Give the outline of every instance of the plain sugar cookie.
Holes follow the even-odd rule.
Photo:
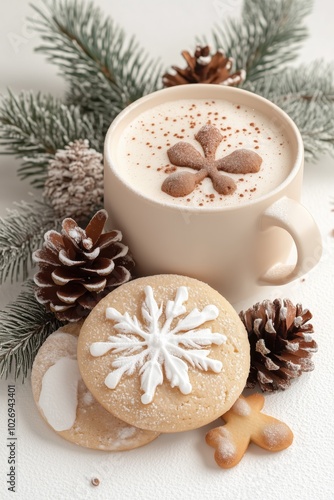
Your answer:
[[[232,307],[221,295],[206,284],[191,278],[175,275],[159,275],[135,280],[121,286],[100,301],[85,321],[80,333],[78,344],[78,362],[80,371],[86,385],[102,406],[119,418],[137,427],[158,432],[177,432],[197,428],[211,422],[229,410],[244,388],[249,371],[250,359],[247,333],[238,315]]]
[[[77,334],[79,333],[81,324],[70,324],[61,328],[51,335],[47,339],[40,349],[34,361],[31,378],[34,399],[41,414],[48,424],[61,436],[67,440],[84,447],[109,451],[118,451],[136,448],[149,443],[160,434],[154,432],[146,431],[125,423],[109,413],[99,404],[86,387],[80,374],[76,357],[77,353]]]

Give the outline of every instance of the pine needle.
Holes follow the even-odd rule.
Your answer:
[[[334,154],[334,66],[320,61],[316,61],[311,64],[285,69],[278,79],[276,75],[267,75],[253,82],[246,82],[244,88],[261,95],[281,107],[295,122],[300,131],[304,141],[305,157],[309,160],[315,161],[321,154],[328,153]]]
[[[313,0],[244,0],[242,14],[240,20],[229,19],[215,29],[213,35],[216,48],[222,48],[226,54],[234,59],[236,68],[246,70],[248,80],[253,81],[261,77],[264,73],[277,72],[287,63],[295,59],[302,42],[309,35],[303,21],[310,12],[313,4]]]
[[[0,104],[0,147],[4,148],[3,152],[14,155],[22,160],[22,164],[18,169],[18,174],[21,179],[29,178],[32,185],[38,188],[42,188],[44,184],[48,163],[58,149],[62,148],[72,140],[89,138],[91,146],[102,151],[104,137],[100,124],[90,116],[83,116],[78,106],[67,106],[57,99],[49,95],[45,96],[39,93],[35,95],[31,92],[21,92],[17,97],[10,91]]]
[[[254,82],[246,82],[243,87],[261,95],[269,99],[275,98],[283,102],[299,100],[311,101],[315,97],[318,99],[325,99],[334,100],[334,65],[326,63],[320,60],[318,60],[311,63],[292,68],[286,68],[281,73],[279,79],[276,74],[271,74],[263,76]]]
[[[7,377],[12,373],[17,380],[21,376],[23,381],[27,376],[38,350],[49,335],[60,327],[61,323],[57,320],[53,314],[46,311],[44,307],[36,301],[34,294],[34,284],[30,279],[25,285],[18,297],[16,301],[7,306],[3,311],[0,311],[0,378]]]
[[[69,84],[68,102],[80,105],[83,112],[92,112],[103,117],[106,129],[117,114],[128,105],[144,95],[156,90],[160,79],[161,69],[160,65],[148,58],[147,54],[140,48],[134,38],[127,39],[123,30],[108,18],[104,18],[100,10],[91,2],[60,0],[48,0],[44,9],[33,6],[39,17],[31,20],[33,29],[40,33],[43,43],[37,50],[45,54],[49,61],[57,65]]]
[[[319,100],[315,97],[311,102],[301,101],[287,103],[283,108],[295,122],[303,138],[305,154],[305,158],[310,161],[315,161],[323,154],[328,153],[334,156],[334,102],[324,99]]]
[[[0,284],[9,279],[12,281],[21,279],[27,279],[32,263],[32,252],[42,245],[45,232],[51,229],[58,229],[60,222],[55,216],[52,209],[48,206],[42,203],[30,203],[22,202],[16,204],[17,208],[12,210],[8,210],[8,216],[5,218],[0,218]]]

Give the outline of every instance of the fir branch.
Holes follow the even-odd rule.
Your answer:
[[[286,103],[283,108],[291,117],[295,122],[302,136],[304,144],[305,156],[306,160],[314,161],[318,159],[322,154],[329,153],[334,156],[334,104],[333,100],[319,99],[315,98],[309,102],[305,100]]]
[[[333,64],[329,64],[318,60],[306,65],[306,63],[297,67],[285,69],[281,74],[279,79],[276,74],[271,74],[263,76],[254,82],[247,81],[243,86],[244,89],[257,93],[270,100],[275,99],[276,103],[300,100],[310,101],[316,99],[321,99],[334,100],[334,68]]]
[[[248,80],[254,81],[265,73],[280,71],[283,65],[295,59],[301,44],[307,36],[307,30],[303,23],[305,17],[310,13],[313,2],[312,0],[245,0],[240,21],[230,20],[223,23],[222,27],[217,27],[213,35],[215,44],[217,49],[222,47],[227,55],[235,60],[236,68],[246,70]]]
[[[309,65],[303,65],[299,67],[286,69],[278,78],[274,75],[267,75],[253,82],[246,82],[243,88],[263,96],[276,104],[289,114],[299,128],[304,141],[305,155],[307,159],[314,160],[324,153],[334,154],[334,71],[333,66],[320,61],[316,61]]]
[[[16,204],[17,208],[9,211],[7,218],[0,218],[0,284],[9,278],[12,282],[21,278],[24,280],[27,279],[32,262],[32,252],[42,245],[44,235],[47,230],[53,229],[57,230],[60,226],[60,222],[56,217],[52,209],[48,206],[42,203],[30,203],[23,202]]]
[[[77,0],[50,0],[46,5],[46,11],[34,6],[39,18],[32,20],[33,28],[40,33],[43,43],[37,50],[45,54],[49,61],[59,66],[61,72],[70,84],[70,90],[67,101],[80,105],[83,112],[91,112],[104,116],[105,129],[117,114],[129,104],[144,95],[156,90],[160,79],[161,69],[157,63],[150,60],[137,43],[134,38],[127,40],[123,30],[116,25],[108,18],[104,19],[99,8],[95,7],[93,3],[83,3]]]
[[[11,372],[17,380],[20,376],[24,380],[27,376],[38,350],[49,335],[59,328],[61,324],[52,313],[46,311],[44,307],[36,301],[34,294],[34,286],[33,281],[29,280],[19,295],[16,301],[10,304],[2,311],[0,311],[0,377],[8,377]]]
[[[29,178],[32,185],[38,188],[42,188],[44,184],[48,163],[58,149],[61,149],[72,140],[89,138],[91,146],[102,152],[103,144],[103,133],[101,127],[92,116],[83,116],[79,107],[67,106],[51,96],[35,95],[31,92],[21,92],[17,97],[10,92],[0,103],[0,147],[4,148],[3,152],[15,155],[23,161],[18,170],[18,174],[22,179]]]

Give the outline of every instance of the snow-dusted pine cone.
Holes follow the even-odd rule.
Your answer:
[[[95,150],[90,148],[88,140],[77,140],[68,144],[64,150],[58,150],[55,155],[54,159],[50,160],[43,195],[44,199],[50,203],[58,217],[62,218],[67,217],[72,217],[76,219],[82,220],[90,216],[94,209],[103,205],[103,170],[102,155]]]
[[[210,47],[206,46],[202,47],[198,45],[193,56],[187,51],[183,51],[182,54],[187,63],[187,67],[183,69],[176,66],[172,66],[173,71],[163,74],[163,86],[168,87],[179,85],[193,83],[203,83],[218,84],[232,86],[237,86],[245,80],[246,72],[242,69],[232,74],[231,72],[233,64],[233,60],[225,56],[223,52],[219,50],[213,55],[210,54]]]
[[[250,372],[247,382],[247,387],[254,387],[257,382],[263,391],[274,391],[280,389],[286,389],[290,384],[292,379],[299,377],[302,373],[313,370],[314,366],[311,358],[313,353],[317,351],[317,343],[312,339],[313,325],[307,322],[313,317],[308,309],[303,309],[301,304],[294,305],[289,299],[277,299],[272,302],[267,300],[256,304],[245,312],[240,312],[240,317],[246,327],[250,344],[251,358],[251,365]]]
[[[121,243],[122,233],[116,230],[103,234],[102,233],[107,217],[106,210],[100,210],[93,217],[85,229],[80,228],[73,219],[68,218],[63,221],[61,234],[53,230],[47,232],[44,237],[45,241],[42,249],[36,250],[33,255],[34,261],[39,265],[39,272],[33,277],[37,287],[35,292],[37,300],[54,313],[60,321],[76,321],[88,315],[92,308],[105,296],[117,286],[131,280],[131,270],[135,264],[128,254],[128,247]]]

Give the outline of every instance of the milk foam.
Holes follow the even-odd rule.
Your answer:
[[[184,99],[161,104],[137,116],[123,131],[118,144],[117,157],[117,171],[122,180],[144,196],[156,201],[184,207],[199,206],[233,206],[242,204],[270,192],[282,183],[292,169],[292,159],[288,139],[283,128],[274,123],[270,118],[249,107],[221,100]],[[188,142],[203,155],[203,151],[200,145],[195,139],[195,135],[203,125],[210,123],[219,129],[223,138],[216,152],[216,160],[238,149],[249,149],[260,155],[263,161],[259,172],[252,174],[225,174],[231,176],[238,186],[233,195],[220,195],[215,191],[209,178],[204,179],[191,194],[184,197],[172,197],[161,190],[162,183],[170,173],[183,171],[196,172],[189,167],[174,167],[168,159],[167,150],[179,141]]]

